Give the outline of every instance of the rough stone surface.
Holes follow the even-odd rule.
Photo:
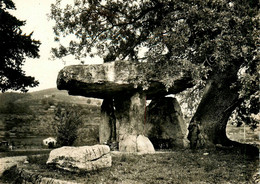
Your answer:
[[[79,184],[78,182],[74,181],[68,181],[57,179],[45,177],[41,176],[40,174],[36,172],[30,171],[21,167],[14,167],[9,170],[9,174],[11,174],[16,180],[17,181],[19,181],[19,183],[28,184]],[[14,182],[16,183],[18,182]]]
[[[142,74],[145,67],[146,63],[135,63],[124,61],[117,61],[96,65],[74,65],[66,67],[60,71],[57,80],[57,85],[58,89],[63,90],[68,90],[69,94],[74,95],[80,95],[82,96],[99,98],[103,99],[109,97],[115,97],[121,95],[132,94],[138,92],[143,92],[143,88],[141,86],[137,86],[134,81]],[[155,96],[164,96],[170,94],[177,93],[187,88],[192,86],[192,81],[190,77],[183,76],[183,74],[176,73],[177,78],[174,82],[174,86],[167,91],[163,84],[163,79],[154,78],[149,80],[150,86],[145,92],[148,99]]]
[[[150,140],[146,137],[142,135],[139,135],[137,138],[137,152],[146,153],[151,153],[155,152],[154,146],[153,145]]]
[[[48,164],[54,165],[59,168],[62,169],[70,171],[78,172],[79,171],[89,171],[96,170],[102,168],[111,167],[112,163],[112,159],[110,155],[110,149],[108,146],[104,145],[96,145],[94,146],[70,147],[64,147],[52,150],[50,153],[47,163]]]
[[[142,135],[136,136],[138,135],[125,135],[127,136],[122,136],[120,141],[119,142],[119,150],[122,152],[132,152],[149,153],[154,153],[155,151],[155,150],[152,144],[148,138]]]
[[[114,142],[116,142],[116,119],[115,115],[114,104],[113,99],[109,98],[110,99],[104,99],[102,104],[101,107],[101,121],[99,127],[99,140],[101,144],[106,144]]]
[[[120,141],[119,142],[119,151],[124,152],[137,152],[137,136],[135,135],[124,135],[126,136],[122,136]]]
[[[10,157],[0,158],[0,176],[1,178],[3,174],[6,170],[10,170],[9,169],[18,165],[25,162],[27,159],[27,157],[25,156],[20,156],[16,157]]]
[[[142,86],[136,84],[136,79],[145,74],[145,68],[147,67],[147,63],[136,63],[124,61],[116,61],[114,62],[106,63],[99,65],[79,65],[69,66],[60,71],[57,80],[57,87],[61,90],[68,90],[69,94],[74,95],[79,95],[89,97],[100,98],[104,99],[101,109],[102,119],[100,123],[99,132],[100,143],[118,142],[121,146],[125,140],[125,137],[129,137],[144,134],[145,130],[145,118],[146,100],[152,98],[156,98],[170,94],[177,93],[193,85],[190,77],[184,76],[184,74],[176,73],[174,84],[172,87],[166,90],[164,83],[165,79],[157,78],[156,77],[148,79],[149,87],[144,90]],[[129,143],[129,148],[124,148],[119,145],[119,151],[128,150],[132,151],[133,149]]]
[[[120,137],[127,135],[138,135],[143,134],[144,128],[144,123],[145,103],[145,96],[142,94],[136,93],[132,96],[127,96],[127,95],[115,98],[114,102],[116,111],[115,110],[115,115],[117,123],[118,138],[119,140],[123,139]]]
[[[156,149],[159,148],[165,148],[180,147],[184,147],[188,146],[188,141],[186,137],[187,133],[187,126],[184,121],[182,112],[180,106],[178,102],[175,98],[167,97],[164,97],[152,100],[147,109],[147,113],[146,134],[152,142]]]
[[[138,135],[143,134],[144,130],[144,124],[145,102],[145,96],[142,94],[136,93],[131,96],[126,95],[117,97],[113,100],[104,100],[102,106],[102,120],[100,123],[100,127],[99,131],[100,141],[101,144],[115,141],[119,142],[124,139],[125,136]],[[119,149],[121,152],[120,146]],[[128,148],[131,149],[133,148]]]

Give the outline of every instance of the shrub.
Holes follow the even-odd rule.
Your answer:
[[[78,135],[78,131],[79,127],[82,123],[82,112],[80,107],[79,106],[71,105],[58,105],[58,106],[55,111],[55,115],[54,120],[55,118],[55,123],[53,124],[57,124],[57,131],[56,129],[57,137],[57,144],[60,146],[69,146],[73,145],[74,141],[77,139]]]

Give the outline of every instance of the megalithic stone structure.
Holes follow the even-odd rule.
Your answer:
[[[136,84],[136,79],[145,73],[144,69],[147,63],[136,63],[125,61],[116,61],[113,62],[95,65],[74,65],[66,67],[60,71],[57,80],[57,87],[61,90],[67,90],[70,95],[77,95],[104,99],[101,108],[103,117],[100,126],[100,143],[112,141],[119,141],[119,151],[120,149],[121,143],[125,142],[126,137],[142,135],[144,134],[144,116],[146,105],[146,100],[164,96],[168,94],[174,94],[182,91],[189,87],[193,86],[192,81],[190,76],[185,76],[182,74],[176,74],[177,78],[173,86],[168,89],[166,89],[162,79],[158,78],[148,78],[149,86],[145,91],[141,85]]]

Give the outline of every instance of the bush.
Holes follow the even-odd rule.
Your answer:
[[[56,122],[56,123],[53,124],[57,124],[57,131],[56,129],[57,137],[57,144],[60,146],[69,146],[73,145],[74,141],[77,139],[78,135],[78,131],[79,127],[82,123],[82,111],[80,107],[71,105],[66,105],[64,106],[58,105],[57,109],[55,111],[55,116],[54,118]]]

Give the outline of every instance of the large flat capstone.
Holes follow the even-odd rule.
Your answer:
[[[144,90],[142,86],[136,83],[137,79],[138,79],[145,74],[145,70],[147,63],[136,63],[125,61],[116,61],[107,63],[94,65],[74,65],[66,67],[60,71],[57,80],[57,85],[58,89],[63,90],[67,90],[70,95],[79,95],[88,97],[101,98],[101,99],[108,98],[113,98],[119,95],[133,94],[137,92],[145,93],[148,99],[157,96],[164,96],[168,94],[174,94],[184,90],[185,88],[193,86],[191,78],[184,75],[180,73],[176,73],[177,78],[174,82],[173,86],[167,90],[164,85],[164,79],[158,78],[148,78],[149,87]]]

